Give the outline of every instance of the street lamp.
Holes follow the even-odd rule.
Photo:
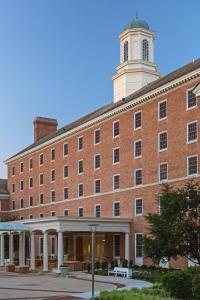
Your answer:
[[[96,229],[98,225],[99,224],[89,224],[90,230],[92,233],[92,299],[94,299],[94,284],[95,268],[95,254],[96,246],[95,237]]]

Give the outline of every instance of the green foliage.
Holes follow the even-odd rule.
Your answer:
[[[195,275],[192,281],[192,293],[195,298],[196,299],[200,299],[200,273],[197,275]]]
[[[100,263],[101,262],[97,261],[95,263],[95,269],[99,270],[100,268]]]
[[[161,280],[162,280],[163,287],[165,288],[167,292],[169,292],[172,297],[174,297],[182,299],[187,299],[192,296],[192,279],[191,275],[187,272],[179,270],[177,271],[169,272],[164,275],[163,276]]]
[[[6,222],[19,220],[19,217],[14,215],[7,217],[2,217],[0,218],[0,222]]]
[[[123,260],[122,267],[127,268],[128,266],[128,260],[124,259],[126,260]]]
[[[102,264],[102,269],[104,270],[108,270],[108,262],[107,261],[103,261]]]
[[[196,192],[200,190],[200,185],[190,182],[183,188],[176,190],[172,189],[169,185],[164,185],[161,193],[159,196],[160,210],[160,214],[148,214],[146,218],[148,222],[149,235],[144,237],[144,251],[146,256],[152,258],[155,263],[159,263],[162,258],[172,258],[177,259],[178,256],[192,257],[200,263],[200,243],[197,242],[200,241],[200,212],[199,208],[200,204],[200,193]]]

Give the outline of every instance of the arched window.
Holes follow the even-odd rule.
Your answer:
[[[147,40],[145,38],[142,42],[142,59],[146,61],[149,61],[149,44]]]
[[[125,41],[124,46],[124,62],[127,61],[128,61],[128,41]]]

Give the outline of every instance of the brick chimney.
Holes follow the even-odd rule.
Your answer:
[[[42,117],[38,117],[38,116],[34,118],[34,142],[36,142],[40,139],[47,135],[56,131],[57,131],[57,126],[58,124],[56,119]]]

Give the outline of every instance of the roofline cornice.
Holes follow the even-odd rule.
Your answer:
[[[147,101],[166,92],[183,84],[200,76],[200,68],[198,68],[198,69],[176,79],[149,92],[142,96],[124,103],[118,107],[115,108],[110,111],[103,114],[78,126],[45,142],[26,151],[18,155],[4,161],[5,165],[13,162],[34,152],[39,151],[41,149],[61,140],[69,136],[76,134],[76,133],[94,125],[118,114],[125,111],[130,108]]]

